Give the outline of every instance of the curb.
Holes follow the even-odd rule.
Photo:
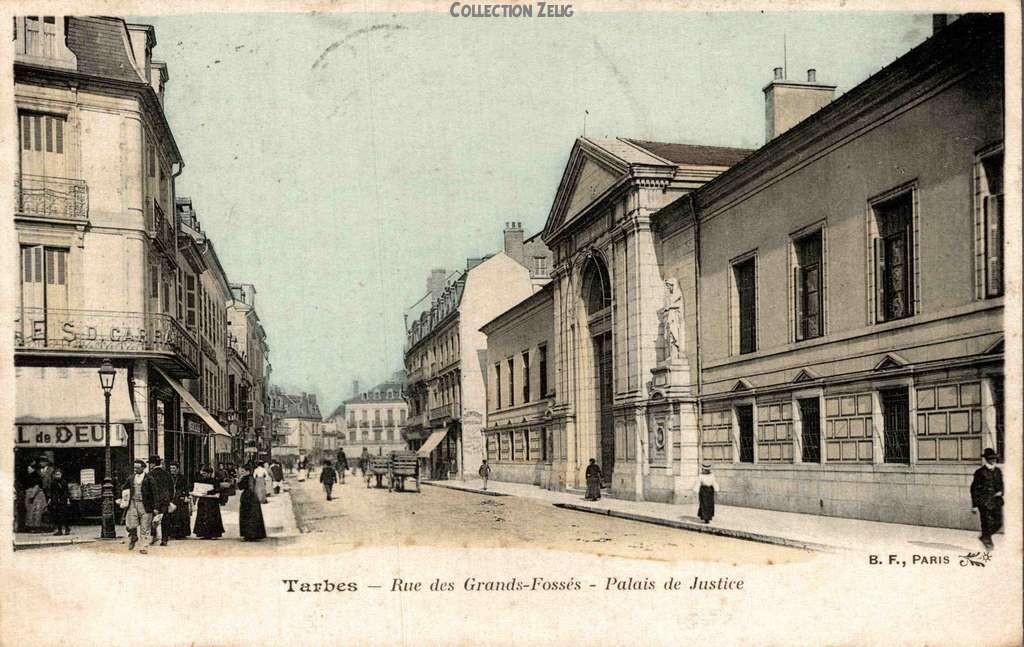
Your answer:
[[[444,488],[457,491],[466,492],[495,497],[514,496],[509,494],[492,491],[473,488],[450,485],[440,482],[425,481],[421,484]]]
[[[602,508],[566,503],[552,503],[557,508],[602,515],[686,530],[743,540],[776,545],[811,551],[836,553],[848,550],[844,548],[830,545],[757,533],[683,521],[663,518]]]
[[[52,541],[25,543],[13,543],[13,551],[23,550],[27,550],[39,548],[45,548],[61,546],[69,546],[82,544],[95,543],[101,540],[91,538],[87,539],[76,539],[61,541]]]

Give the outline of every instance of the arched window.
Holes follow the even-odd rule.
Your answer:
[[[583,295],[587,309],[587,314],[591,316],[611,306],[612,300],[612,295],[609,275],[603,262],[598,257],[591,257],[584,271],[583,278]]]

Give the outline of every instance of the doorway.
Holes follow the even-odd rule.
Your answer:
[[[596,378],[599,418],[600,452],[600,464],[602,472],[602,485],[607,487],[611,485],[615,459],[615,436],[613,407],[612,362],[612,347],[611,332],[606,332],[593,338],[596,362]]]

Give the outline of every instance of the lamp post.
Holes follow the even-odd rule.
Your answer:
[[[234,423],[237,417],[237,412],[233,409],[229,409],[226,414],[226,419],[228,423],[229,432],[231,433],[231,446],[232,460],[237,463],[240,462],[238,456],[238,448],[237,429]]]
[[[105,399],[104,467],[104,478],[102,486],[102,502],[101,506],[102,522],[101,539],[116,539],[114,515],[114,505],[110,439],[110,400],[116,375],[116,371],[109,359],[105,359],[98,372]]]

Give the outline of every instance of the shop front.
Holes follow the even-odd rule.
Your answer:
[[[44,496],[57,468],[68,484],[71,497],[71,517],[73,521],[99,524],[101,513],[101,488],[105,475],[105,399],[95,367],[17,366],[16,371],[16,415],[14,433],[15,470],[15,530],[20,531],[47,530],[50,522],[43,508]],[[111,476],[116,484],[130,473],[134,430],[137,420],[130,396],[128,369],[118,366],[110,399]]]
[[[181,409],[182,431],[181,435],[167,434],[165,439],[171,441],[171,449],[167,452],[169,459],[178,461],[186,475],[194,480],[203,464],[209,464],[215,467],[220,462],[232,462],[232,436],[223,426],[181,383],[168,375],[162,369],[155,367],[161,378],[177,393],[182,403]]]

